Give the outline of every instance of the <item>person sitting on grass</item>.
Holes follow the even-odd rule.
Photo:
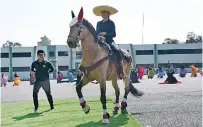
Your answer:
[[[142,79],[144,75],[145,70],[144,66],[140,66],[138,70],[138,79]]]
[[[1,83],[1,88],[2,86],[6,87],[8,82],[8,76],[7,76],[3,73],[2,72]]]
[[[169,67],[167,74],[167,80],[166,78],[165,83],[170,84],[174,84],[180,82],[172,75],[175,74],[175,71],[172,63]]]
[[[14,81],[12,82],[14,82],[13,86],[19,86],[21,81],[20,79],[20,75],[19,77],[15,72],[14,77]]]
[[[67,74],[68,78],[68,82],[74,82],[74,77],[72,71],[71,70],[67,72],[69,73]]]
[[[157,78],[161,78],[161,79],[165,76],[165,72],[163,68],[159,66],[158,69],[158,74]]]
[[[63,79],[63,74],[59,71],[58,70],[57,83],[61,83]]]
[[[147,71],[148,75],[148,79],[153,79],[154,75],[155,75],[155,71],[154,67],[153,67],[150,65]]]
[[[180,66],[180,72],[179,76],[181,77],[185,77],[187,73],[187,72],[184,66]]]
[[[188,66],[192,69],[191,76],[192,77],[197,77],[198,68],[193,64],[194,65]]]
[[[138,80],[137,73],[136,69],[132,69],[130,76],[130,79],[132,83],[140,83]]]

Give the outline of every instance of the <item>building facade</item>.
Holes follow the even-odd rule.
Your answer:
[[[70,49],[67,45],[49,45],[47,46],[21,47],[5,48],[1,48],[1,72],[7,74],[10,80],[13,80],[13,76],[16,72],[23,80],[29,80],[30,67],[32,62],[37,59],[37,53],[36,55],[37,50],[42,49],[46,52],[46,59],[52,62],[56,69],[60,71],[66,76],[69,69],[77,69],[81,61],[82,53],[79,48],[74,49]],[[129,51],[133,58],[133,66],[136,68],[142,66],[148,67],[150,65],[154,65],[154,67],[163,66],[168,68],[168,63],[173,63],[177,67],[183,64],[186,68],[194,63],[200,68],[202,68],[202,43],[196,43],[194,44],[161,44],[143,45],[121,44],[120,43],[119,47],[129,50]],[[50,74],[50,79],[55,79],[57,75],[57,72]]]

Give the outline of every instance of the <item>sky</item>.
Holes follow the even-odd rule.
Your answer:
[[[199,35],[203,35],[203,0],[100,0],[31,0],[0,0],[0,44],[4,43],[8,40],[16,42],[20,42],[23,46],[35,46],[42,36],[46,35],[50,39],[53,45],[66,45],[66,40],[69,33],[69,24],[71,21],[71,9],[77,15],[82,5],[84,12],[84,17],[96,27],[96,23],[102,19],[93,14],[92,10],[95,6],[102,5],[109,5],[118,9],[118,13],[110,17],[115,22],[117,35],[114,41],[119,44],[142,44],[142,36],[143,12],[144,14],[144,44],[161,44],[165,38],[170,38],[177,39],[184,42],[186,39],[187,32],[192,31]]]

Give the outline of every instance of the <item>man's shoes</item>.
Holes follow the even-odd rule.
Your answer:
[[[38,112],[38,108],[34,108],[34,112],[37,113]]]
[[[50,110],[54,110],[54,106],[50,106]]]

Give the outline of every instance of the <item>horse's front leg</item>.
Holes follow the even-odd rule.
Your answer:
[[[112,80],[112,84],[115,91],[116,99],[114,104],[115,104],[113,112],[113,114],[118,114],[119,106],[119,102],[120,90],[118,86],[117,80],[117,76],[116,78]]]
[[[110,115],[109,114],[107,111],[106,102],[106,81],[102,81],[101,83],[100,81],[100,87],[101,95],[100,100],[102,104],[103,110],[103,118],[102,123],[104,124],[108,124],[109,122]]]
[[[82,91],[82,87],[86,85],[89,81],[87,77],[83,76],[83,77],[80,82],[76,85],[76,90],[80,103],[80,105],[85,113],[88,114],[90,110],[90,108],[88,104],[86,102],[83,96]]]

